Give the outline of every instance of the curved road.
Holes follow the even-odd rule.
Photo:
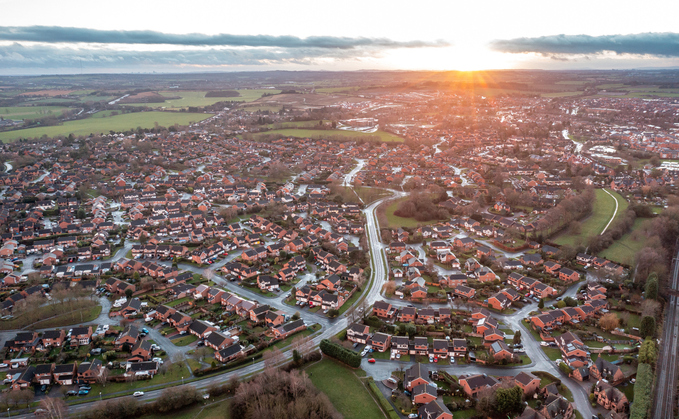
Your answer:
[[[437,366],[454,374],[467,373],[486,373],[501,375],[516,374],[522,370],[530,371],[541,370],[546,371],[560,378],[573,394],[575,408],[585,416],[595,413],[590,406],[586,387],[563,375],[553,361],[549,360],[529,331],[520,321],[531,311],[531,306],[527,306],[511,315],[501,316],[502,320],[514,330],[522,330],[522,339],[527,353],[532,359],[531,364],[508,368],[485,367],[473,364],[463,365]],[[379,225],[376,214],[376,208],[385,200],[404,195],[403,192],[392,191],[394,196],[376,201],[363,210],[366,217],[366,232],[368,236],[371,257],[372,271],[371,280],[364,293],[364,297],[369,305],[382,298],[381,293],[382,286],[388,279],[386,253],[380,239]],[[317,313],[312,313],[305,310],[301,314],[308,324],[319,323],[323,328],[311,339],[317,346],[321,340],[332,337],[347,327],[347,319],[345,315],[335,319],[329,319]],[[264,362],[258,362],[233,371],[190,382],[195,388],[204,389],[214,383],[223,383],[234,377],[242,377],[258,373],[264,369]],[[249,298],[265,302],[275,308],[288,311],[293,307],[283,304],[281,296],[268,298],[236,285],[214,273],[213,280],[227,289]],[[375,364],[368,364],[365,359],[361,367],[376,379],[386,379],[397,366],[407,367],[413,363],[390,361],[379,361]],[[70,406],[70,415],[90,409],[99,399],[94,394],[90,397],[81,399],[84,403]],[[141,400],[153,400],[161,394],[162,389],[146,391]],[[198,273],[203,273],[204,269],[182,263],[181,268]],[[126,253],[130,242],[126,242],[126,246],[115,255],[116,260]],[[567,295],[574,295],[577,290],[577,285],[568,290]],[[291,349],[283,353],[286,360],[292,357]],[[13,417],[29,418],[31,413],[13,415]],[[223,265],[226,260],[209,268],[213,270]],[[235,258],[237,254],[231,254],[228,260]],[[180,385],[181,381],[169,384]]]

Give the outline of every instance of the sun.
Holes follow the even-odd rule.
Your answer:
[[[383,60],[395,69],[412,70],[435,70],[444,71],[448,70],[471,71],[498,69],[508,69],[515,68],[516,60],[510,55],[488,50],[485,46],[463,45],[457,45],[452,47],[438,48],[406,49],[393,50]]]

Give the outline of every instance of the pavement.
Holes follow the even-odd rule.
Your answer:
[[[564,384],[571,390],[574,398],[574,407],[586,417],[596,413],[591,407],[588,397],[588,385],[584,386],[563,375],[554,362],[550,360],[541,349],[539,344],[520,321],[532,310],[532,304],[510,315],[496,315],[514,330],[522,330],[522,342],[532,362],[527,365],[505,368],[480,366],[476,364],[441,366],[436,366],[455,375],[479,373],[498,375],[515,375],[522,371],[546,371],[561,379]],[[378,300],[384,299],[381,293],[382,287],[388,280],[388,268],[385,247],[380,240],[379,224],[376,214],[376,208],[385,200],[405,195],[399,191],[392,191],[394,196],[377,200],[363,210],[366,217],[366,229],[371,256],[372,280],[367,283],[363,297],[369,306]],[[268,297],[228,281],[215,272],[212,279],[223,288],[247,298],[259,301],[286,312],[299,311],[307,324],[318,323],[323,328],[311,339],[317,346],[322,339],[329,339],[347,327],[346,314],[334,319],[329,319],[323,315],[283,304],[284,292],[274,297]],[[234,377],[242,378],[260,372],[264,367],[264,362],[258,362],[233,371],[194,381],[190,385],[203,390],[213,383],[223,383]],[[362,365],[363,369],[377,380],[388,378],[392,372],[400,367],[406,368],[415,362],[387,361],[380,361],[370,365],[365,359]],[[186,350],[192,347],[177,348],[157,330],[149,328],[151,338],[169,354]],[[92,396],[79,399],[82,403],[70,407],[70,415],[80,413],[90,408],[98,401],[98,397]],[[153,400],[160,395],[163,389],[153,390],[152,384],[143,396],[137,399],[142,401]],[[210,265],[208,269],[214,271],[238,256],[241,252],[235,252],[216,264]],[[204,275],[205,269],[189,264],[179,264],[179,268]],[[124,257],[134,244],[127,241],[125,247],[119,250],[111,261]],[[12,338],[17,331],[0,331],[0,339],[4,340]],[[95,321],[109,324],[108,311],[102,310],[102,315]],[[30,413],[18,412],[11,417],[28,418]],[[566,294],[573,296],[577,290],[577,284],[568,290]],[[285,359],[292,359],[291,349],[283,353]],[[171,384],[180,385],[181,381]]]

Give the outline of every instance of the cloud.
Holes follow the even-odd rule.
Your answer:
[[[170,69],[178,66],[199,68],[210,67],[280,65],[284,64],[313,65],[321,59],[356,60],[367,57],[375,57],[377,53],[368,49],[354,49],[296,48],[237,48],[179,49],[167,51],[121,51],[108,48],[90,48],[58,47],[50,45],[23,45],[18,42],[5,46],[0,46],[0,69],[41,69],[45,70],[69,68],[76,69],[83,67],[88,71],[94,69],[125,70],[136,71],[157,68]]]
[[[382,38],[315,36],[304,38],[291,36],[249,35],[238,35],[224,34],[210,35],[197,33],[187,34],[172,34],[153,31],[135,30],[131,31],[113,30],[102,30],[82,28],[51,26],[5,27],[0,26],[0,40],[9,41],[25,41],[47,43],[84,43],[161,45],[160,44],[191,46],[270,47],[293,48],[353,49],[362,47],[391,48],[445,47],[451,44],[441,40],[433,42],[417,41],[409,41],[403,42]]]
[[[679,33],[647,33],[620,35],[604,35],[600,36],[580,35],[556,35],[528,38],[519,38],[507,40],[496,40],[489,43],[492,50],[509,53],[536,53],[546,56],[560,56],[594,54],[601,54],[605,52],[612,52],[619,55],[627,54],[636,55],[648,55],[660,57],[679,57]]]

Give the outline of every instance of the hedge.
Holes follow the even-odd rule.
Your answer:
[[[354,368],[360,367],[362,357],[357,353],[347,349],[337,344],[333,343],[326,339],[323,339],[320,344],[320,348],[323,353],[340,361]]]
[[[395,411],[393,407],[387,400],[376,385],[371,376],[368,380],[368,386],[373,394],[378,400],[382,408],[388,415],[390,419],[400,419],[399,414]]]
[[[234,362],[230,362],[226,364],[218,365],[214,367],[210,367],[205,369],[197,370],[193,372],[196,377],[198,377],[213,373],[232,369],[239,366],[253,363],[253,357],[255,361],[263,357],[263,353],[260,352],[252,356],[247,356],[243,359]]]
[[[634,397],[630,412],[630,419],[643,419],[647,418],[652,398],[651,396],[654,377],[650,364],[640,363],[637,370],[636,381],[634,388]]]

